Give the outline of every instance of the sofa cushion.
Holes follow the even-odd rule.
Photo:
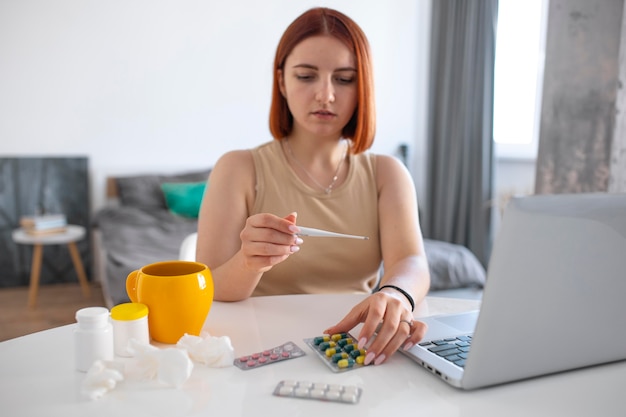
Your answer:
[[[207,181],[201,181],[199,182],[167,182],[160,185],[164,195],[167,207],[172,213],[181,216],[191,218],[197,218],[198,216]]]
[[[206,181],[210,173],[210,169],[185,173],[168,175],[136,175],[116,178],[116,182],[120,203],[125,206],[135,207],[145,209],[167,209],[165,198],[161,185],[163,183],[193,182]]]
[[[484,286],[486,278],[486,270],[474,254],[464,246],[436,240],[424,239],[425,248],[431,275],[431,283],[430,290],[445,290],[459,288],[475,287],[480,288]]]
[[[156,210],[146,210],[135,207],[123,206],[110,206],[99,210],[93,220],[98,229],[104,251],[103,266],[104,270],[103,285],[103,290],[107,304],[111,306],[130,301],[127,294],[125,284],[126,278],[132,271],[150,263],[176,259],[182,242],[190,234],[197,231],[197,220],[175,215],[166,209]]]

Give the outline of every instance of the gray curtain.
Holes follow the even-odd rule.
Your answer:
[[[432,25],[428,131],[427,199],[422,226],[425,237],[463,245],[470,249],[486,267],[491,249],[491,203],[493,191],[493,147],[492,142],[494,69],[498,0],[437,0],[432,2]]]

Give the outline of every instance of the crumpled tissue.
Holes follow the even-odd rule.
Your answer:
[[[193,363],[185,351],[171,347],[160,349],[154,346],[137,342],[132,338],[130,345],[130,350],[133,354],[133,358],[125,363],[125,377],[132,380],[142,380],[155,379],[166,385],[178,388],[182,386],[186,380],[190,377],[193,369]]]
[[[215,337],[205,334],[201,337],[184,334],[175,347],[160,348],[131,339],[129,343],[129,351],[133,357],[122,360],[106,361],[96,361],[88,371],[81,388],[81,393],[92,400],[99,399],[117,386],[119,382],[126,380],[156,380],[165,385],[180,388],[191,375],[194,366],[194,362],[211,367],[223,367],[232,365],[234,360],[234,351],[229,336]]]
[[[184,349],[188,352],[189,356],[194,362],[206,365],[210,367],[224,367],[232,365],[234,360],[234,350],[229,336],[213,337],[207,334],[201,336],[197,336],[185,334],[177,343],[177,347]]]
[[[116,387],[117,383],[124,380],[123,374],[117,365],[109,361],[103,361],[99,360],[94,362],[88,371],[81,387],[81,393],[90,399],[95,400],[100,398],[108,392]]]

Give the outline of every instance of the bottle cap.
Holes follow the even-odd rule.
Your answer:
[[[88,308],[83,308],[77,311],[75,317],[80,327],[89,328],[99,328],[107,326],[109,315],[109,310],[104,307],[86,307]]]
[[[145,304],[139,303],[124,303],[114,306],[111,310],[111,317],[113,320],[124,321],[129,321],[139,319],[148,316],[148,308]]]

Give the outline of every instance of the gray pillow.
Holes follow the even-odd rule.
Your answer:
[[[194,182],[207,180],[211,170],[203,170],[177,174],[160,175],[154,174],[129,176],[116,178],[116,182],[120,201],[122,205],[135,207],[143,209],[167,209],[165,198],[161,186],[162,183],[182,182]]]
[[[483,288],[486,278],[486,270],[473,253],[464,246],[436,240],[424,239],[425,249],[428,260],[431,276],[431,285],[430,290],[438,290],[471,287]]]

